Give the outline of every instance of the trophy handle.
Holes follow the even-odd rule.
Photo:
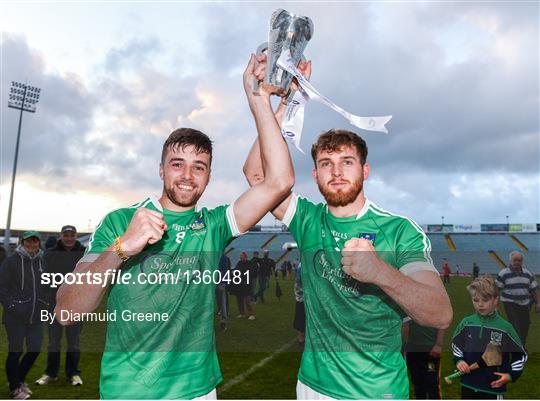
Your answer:
[[[256,51],[256,56],[262,55],[264,51],[268,50],[268,42],[265,42],[258,46],[258,47]],[[255,95],[259,95],[259,84],[257,79],[253,77],[253,94]],[[258,64],[257,60],[256,59],[255,68],[257,68]]]
[[[290,89],[285,101],[287,105],[292,100],[294,96],[297,91]],[[305,56],[302,53],[301,60],[302,61],[304,61],[305,63],[306,59]]]

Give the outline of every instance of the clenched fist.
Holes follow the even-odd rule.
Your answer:
[[[457,363],[456,367],[458,370],[467,374],[471,372],[470,367],[465,361],[461,360]]]
[[[341,253],[342,255],[341,264],[344,272],[360,282],[376,284],[378,275],[379,275],[382,262],[378,256],[370,240],[359,238],[352,238],[345,243]]]
[[[167,227],[162,213],[145,208],[140,208],[135,212],[127,229],[120,239],[123,249],[129,257],[137,254],[142,251],[147,244],[153,244],[160,241]]]

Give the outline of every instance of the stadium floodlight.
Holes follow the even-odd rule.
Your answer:
[[[20,110],[21,112],[21,117],[23,111],[35,113],[36,109],[36,105],[39,101],[41,89],[36,87],[23,84],[18,82],[12,81],[12,86],[10,92],[8,103],[8,107]]]
[[[444,216],[441,216],[441,225],[444,226]]]
[[[35,113],[37,104],[39,101],[41,89],[33,86],[14,81],[11,81],[12,85],[10,91],[8,103],[8,107],[16,109],[20,111],[14,159],[10,195],[7,220],[4,236],[4,247],[9,254],[10,250],[9,244],[10,242],[11,232],[10,228],[13,198],[18,157],[20,139],[22,122],[23,112],[28,112]]]

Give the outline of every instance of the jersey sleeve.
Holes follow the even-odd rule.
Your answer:
[[[105,216],[89,239],[89,242],[83,257],[79,261],[78,263],[92,262],[96,260],[98,256],[113,244],[116,238],[124,233],[127,224],[120,226],[119,222],[122,221],[115,217],[116,212],[111,212]],[[112,223],[116,220],[116,224]]]
[[[208,215],[207,215],[209,226],[212,230],[212,234],[219,248],[223,249],[236,237],[242,234],[239,230],[236,221],[234,213],[234,203],[227,205],[222,205],[208,211]]]
[[[415,272],[425,270],[434,272],[438,274],[438,272],[434,266],[430,253],[431,249],[431,245],[428,237],[417,224],[407,219],[399,227],[400,233],[397,238],[396,251],[396,266],[404,275],[409,275]]]
[[[282,221],[288,228],[297,243],[298,248],[302,249],[302,236],[305,231],[306,224],[313,221],[316,215],[317,206],[308,200],[293,193],[289,204]]]

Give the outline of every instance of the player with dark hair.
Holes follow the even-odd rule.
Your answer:
[[[311,174],[327,203],[315,204],[292,193],[271,212],[289,228],[298,246],[301,256],[303,285],[307,321],[305,347],[298,377],[297,394],[298,399],[324,399],[331,398],[360,399],[409,398],[407,371],[401,352],[401,322],[405,314],[424,326],[447,328],[451,322],[452,311],[449,299],[430,256],[431,243],[420,227],[412,220],[383,209],[365,197],[363,183],[370,175],[370,166],[367,160],[367,144],[357,134],[344,130],[330,130],[321,134],[312,148],[314,167]],[[256,185],[265,177],[267,164],[262,162],[260,145],[257,139],[243,169],[249,184]],[[311,63],[299,64],[299,71],[309,76]],[[258,60],[262,66],[255,74],[260,78],[264,75],[264,60]],[[276,114],[277,121],[281,121],[284,107],[280,105]]]
[[[222,379],[215,349],[213,324],[216,282],[203,281],[205,277],[215,278],[220,256],[228,243],[255,224],[290,192],[294,179],[290,156],[272,112],[269,92],[263,87],[255,97],[252,85],[255,60],[253,55],[244,74],[244,87],[252,113],[259,128],[262,158],[268,163],[268,177],[241,195],[231,204],[214,208],[197,210],[196,206],[210,179],[212,156],[212,143],[208,136],[198,130],[183,128],[174,131],[164,143],[159,173],[164,185],[160,199],[148,198],[134,205],[111,212],[102,220],[89,242],[87,252],[75,272],[105,275],[107,271],[121,272],[122,276],[130,274],[135,284],[116,284],[110,288],[106,310],[117,313],[117,321],[108,321],[106,347],[102,359],[100,389],[101,397],[107,399],[191,399],[199,397],[210,399],[216,398],[215,388]],[[104,285],[63,285],[58,292],[57,315],[66,310],[81,314],[90,313],[96,309],[108,288]],[[174,283],[151,285],[147,280],[149,273],[166,273],[175,278]],[[126,321],[120,318],[127,311],[145,316],[160,316],[162,320]]]

